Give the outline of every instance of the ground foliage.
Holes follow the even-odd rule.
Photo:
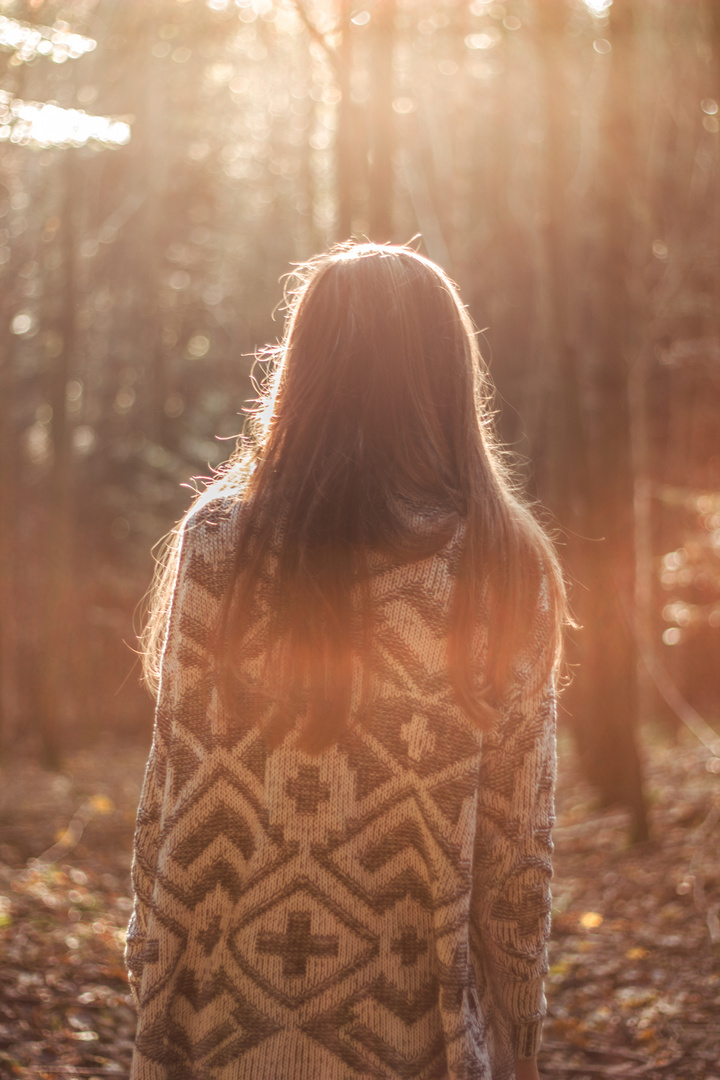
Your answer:
[[[569,747],[563,746],[556,845],[555,911],[548,983],[549,1012],[540,1075],[571,1080],[600,1077],[646,1077],[651,1080],[720,1080],[720,865],[717,858],[720,807],[720,762],[688,737],[672,743],[648,742],[647,781],[653,842],[644,846],[628,846],[628,814],[599,807],[580,778]],[[0,1077],[53,1078],[127,1077],[132,1048],[134,1013],[122,962],[124,931],[130,908],[129,867],[134,816],[145,761],[142,751],[114,748],[88,750],[69,759],[61,775],[44,772],[31,762],[14,764],[4,771],[0,814]]]
[[[720,690],[720,437],[720,259],[720,4],[715,0],[372,0],[357,6],[350,0],[0,0],[0,711],[0,751],[11,754],[31,743],[47,764],[93,735],[101,714],[104,730],[139,737],[149,713],[122,642],[134,642],[133,616],[152,571],[150,548],[186,510],[189,478],[208,476],[232,450],[255,388],[250,378],[254,351],[282,334],[280,278],[291,265],[349,236],[413,242],[457,279],[497,385],[499,437],[526,459],[530,491],[554,515],[582,634],[571,647],[578,674],[566,701],[589,777],[609,797],[635,806],[638,835],[644,826],[634,741],[638,660],[629,627],[637,627],[643,651],[699,712],[715,711]],[[130,142],[66,135],[72,116],[83,131],[119,117],[130,124]],[[26,106],[44,122],[29,125]]]

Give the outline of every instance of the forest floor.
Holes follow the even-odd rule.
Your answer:
[[[630,847],[627,815],[617,810],[600,810],[578,773],[570,745],[561,745],[553,932],[547,988],[549,1012],[540,1064],[541,1077],[568,1080],[626,1077],[654,1080],[720,1080],[720,770],[720,763],[688,736],[671,745],[654,737],[644,742],[652,843]],[[134,818],[144,766],[144,752],[114,747],[83,752],[69,758],[62,774],[48,774],[30,762],[16,762],[0,774],[0,1077],[40,1080],[127,1077],[132,1051],[135,1017],[122,962],[124,933],[131,906],[129,868]]]

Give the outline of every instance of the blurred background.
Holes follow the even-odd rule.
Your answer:
[[[645,835],[641,742],[648,725],[686,726],[720,755],[720,4],[717,0],[28,0],[0,0],[0,742],[5,760],[27,753],[57,768],[64,753],[102,737],[148,744],[153,712],[133,652],[138,607],[152,575],[151,548],[190,504],[189,478],[206,476],[231,453],[250,397],[252,352],[281,333],[282,276],[291,264],[352,235],[416,244],[455,277],[477,325],[498,390],[498,427],[557,531],[579,624],[568,645],[574,679],[564,698],[562,722],[572,733],[584,771],[605,802],[631,807],[636,838]]]

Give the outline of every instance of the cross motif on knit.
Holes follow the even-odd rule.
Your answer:
[[[413,714],[411,722],[401,725],[401,738],[408,743],[408,755],[412,761],[420,761],[424,754],[434,752],[436,739],[435,735],[428,726],[426,718],[420,714]]]
[[[318,766],[312,765],[300,765],[297,776],[288,780],[285,786],[286,793],[295,800],[298,814],[316,814],[320,804],[329,800],[330,794],[330,789],[328,785],[320,782],[320,770]]]
[[[288,916],[287,929],[285,934],[262,931],[257,936],[257,951],[264,954],[280,956],[283,961],[283,976],[305,976],[307,971],[307,962],[310,957],[331,956],[338,956],[339,938],[333,935],[313,935],[311,931],[311,915],[306,912],[290,912]]]
[[[358,1080],[482,1080],[507,1074],[506,1061],[537,1053],[544,1003],[542,980],[548,926],[555,712],[552,679],[543,680],[535,659],[551,648],[549,610],[528,611],[527,646],[512,668],[507,707],[487,738],[464,716],[442,663],[465,536],[464,522],[446,547],[418,562],[370,554],[367,581],[372,607],[372,631],[359,662],[357,685],[372,687],[350,730],[339,732],[337,746],[308,757],[290,737],[272,750],[262,730],[268,718],[268,635],[277,606],[277,532],[258,579],[232,710],[223,705],[213,645],[237,571],[237,542],[246,506],[234,494],[193,511],[184,528],[163,658],[155,734],[139,809],[133,870],[136,901],[126,943],[131,988],[140,1010],[131,1080],[257,1080],[263,1078]],[[480,648],[472,673],[479,682],[487,677]],[[478,641],[493,629],[477,625]]]
[[[400,956],[402,966],[414,966],[417,962],[418,957],[427,951],[428,943],[426,939],[418,938],[417,929],[413,927],[402,927],[402,935],[391,942],[391,952]]]

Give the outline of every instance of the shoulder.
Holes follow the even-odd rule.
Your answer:
[[[229,542],[236,538],[243,504],[240,492],[222,490],[218,492],[211,487],[201,493],[190,508],[179,526],[183,548],[197,548],[205,545],[218,546],[218,543]]]
[[[239,493],[224,491],[219,493],[211,488],[198,497],[178,527],[178,579],[184,586],[197,585],[217,599],[222,596],[232,578],[238,544],[242,503]]]

